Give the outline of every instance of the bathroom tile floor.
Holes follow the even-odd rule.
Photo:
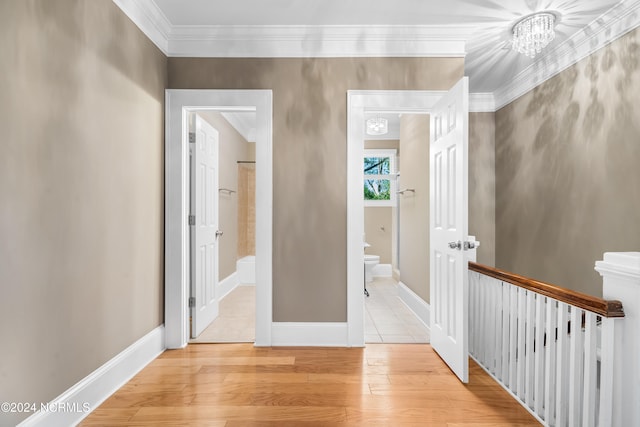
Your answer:
[[[398,283],[391,278],[376,278],[367,286],[370,296],[365,298],[365,343],[429,343],[429,330],[402,301],[398,295]],[[255,342],[255,286],[239,286],[220,301],[218,318],[195,339],[189,341],[193,343],[241,342]]]
[[[247,285],[245,286],[238,286],[221,300],[219,306],[219,316],[195,339],[190,340],[191,343],[245,342],[255,342],[255,286]]]
[[[365,298],[365,343],[429,343],[429,329],[405,304],[398,295],[399,284],[394,279],[378,277],[366,285],[370,296]]]

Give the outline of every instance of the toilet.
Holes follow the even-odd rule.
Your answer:
[[[372,282],[373,278],[373,270],[375,266],[379,264],[380,260],[380,256],[376,255],[366,254],[364,255],[365,273],[365,282],[367,283]]]

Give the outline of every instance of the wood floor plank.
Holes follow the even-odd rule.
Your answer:
[[[461,427],[516,426],[527,427],[540,424],[474,362],[470,363],[470,384],[462,384],[428,345],[404,344],[376,344],[361,348],[257,348],[250,344],[197,344],[178,350],[168,350],[137,375],[83,421],[80,426],[118,426],[287,427],[432,426]]]
[[[346,412],[344,407],[310,407],[250,406],[197,406],[193,407],[170,407],[142,408],[131,418],[131,422],[144,421],[171,421],[182,422],[194,420],[233,420],[256,421],[313,421],[336,422],[346,421]]]

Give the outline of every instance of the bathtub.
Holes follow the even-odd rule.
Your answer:
[[[255,284],[256,281],[255,276],[255,256],[246,256],[242,258],[237,260],[236,267],[237,276],[239,284]]]

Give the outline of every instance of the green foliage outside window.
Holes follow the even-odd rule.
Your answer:
[[[391,200],[391,183],[389,179],[380,179],[377,177],[373,179],[365,179],[364,184],[364,200]],[[390,157],[364,157],[364,175],[386,175],[390,174]]]
[[[365,180],[364,185],[364,200],[391,200],[390,181],[385,179],[381,180],[375,179],[373,180]]]

